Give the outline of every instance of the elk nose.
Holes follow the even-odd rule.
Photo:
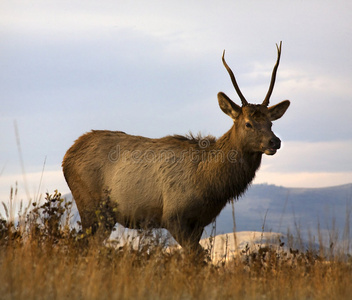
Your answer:
[[[270,147],[274,149],[280,149],[281,145],[281,141],[278,137],[274,136],[276,137],[271,138],[269,142]]]

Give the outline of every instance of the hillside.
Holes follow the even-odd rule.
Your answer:
[[[344,234],[351,237],[350,222],[352,207],[352,184],[322,188],[288,188],[272,185],[261,184],[251,186],[243,197],[234,203],[236,227],[236,231],[262,231],[263,225],[265,231],[281,232],[286,233],[289,227],[291,233],[297,235],[296,228],[299,228],[299,233],[308,238],[309,232],[316,237],[318,233],[318,224],[320,224],[320,232],[326,235],[330,231],[338,232],[341,238]],[[217,234],[233,232],[232,206],[230,202],[224,209],[218,217],[216,223],[216,230]],[[206,228],[208,235],[211,231],[211,225]]]

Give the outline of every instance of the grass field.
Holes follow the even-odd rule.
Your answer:
[[[0,299],[226,299],[351,299],[352,291],[352,260],[350,256],[340,253],[333,255],[320,251],[273,251],[264,246],[256,251],[248,251],[229,261],[223,261],[213,264],[206,256],[201,258],[185,254],[179,248],[169,252],[163,243],[154,238],[145,239],[136,250],[127,245],[119,248],[97,244],[93,238],[69,227],[69,223],[61,218],[69,213],[70,204],[64,201],[58,192],[53,195],[48,195],[43,205],[32,205],[31,211],[22,208],[19,219],[15,222],[10,205],[4,205],[6,213],[0,220]]]

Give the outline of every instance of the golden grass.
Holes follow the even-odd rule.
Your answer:
[[[291,254],[279,253],[265,249],[255,253],[246,253],[228,262],[215,265],[206,260],[183,254],[181,250],[175,250],[170,253],[161,246],[153,244],[149,247],[142,247],[138,250],[134,250],[127,246],[119,249],[96,244],[92,238],[86,237],[61,225],[56,217],[61,212],[52,208],[63,207],[64,202],[58,202],[61,195],[57,194],[46,208],[46,216],[43,209],[37,209],[21,226],[8,223],[3,219],[0,228],[0,299],[156,299],[351,299],[352,291],[352,270],[351,259],[344,256],[335,257],[329,261],[311,252]]]

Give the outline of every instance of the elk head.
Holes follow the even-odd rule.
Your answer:
[[[280,60],[282,43],[280,41],[280,47],[276,44],[278,55],[272,74],[270,86],[266,96],[262,104],[249,104],[241,92],[232,71],[224,59],[225,51],[223,52],[222,61],[230,76],[235,89],[242,102],[242,107],[236,104],[226,95],[222,92],[218,93],[218,97],[219,105],[223,112],[232,118],[234,122],[232,129],[234,132],[237,142],[241,143],[242,149],[246,152],[260,152],[269,155],[274,155],[281,145],[281,140],[271,131],[272,121],[276,120],[282,117],[290,104],[290,100],[286,100],[275,105],[268,107],[270,98],[275,84],[276,75]]]

